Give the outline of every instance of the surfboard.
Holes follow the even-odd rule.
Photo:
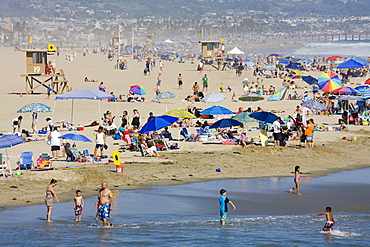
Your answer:
[[[30,171],[41,171],[52,170],[55,168],[53,167],[47,167],[43,168],[38,168],[30,169]]]
[[[54,167],[55,170],[60,170],[75,169],[82,169],[86,167],[83,166],[67,166],[63,167]]]

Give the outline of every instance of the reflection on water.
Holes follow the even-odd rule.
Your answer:
[[[318,178],[302,179],[302,196],[293,195],[286,192],[293,184],[293,177],[285,178],[267,178],[222,180],[175,186],[154,186],[154,190],[130,191],[114,191],[117,193],[115,209],[112,213],[113,228],[103,228],[101,222],[94,220],[96,209],[94,205],[96,197],[86,198],[82,218],[83,222],[74,222],[72,202],[55,204],[52,217],[55,222],[49,224],[44,221],[45,205],[25,207],[1,211],[0,237],[4,246],[13,245],[21,246],[36,242],[38,246],[50,246],[51,241],[56,246],[117,246],[128,245],[205,246],[219,246],[228,243],[241,246],[250,245],[280,245],[319,246],[328,244],[360,246],[370,245],[370,235],[368,230],[370,226],[370,191],[362,189],[369,183],[370,168],[362,170],[343,172]],[[237,210],[229,212],[228,223],[224,228],[220,226],[218,220],[218,197],[220,188],[228,189],[228,197],[237,205]],[[332,206],[338,228],[331,234],[320,232],[325,222],[324,216],[312,218],[310,214],[322,212],[328,205]]]

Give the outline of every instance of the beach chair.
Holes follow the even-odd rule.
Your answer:
[[[22,152],[20,159],[20,161],[16,163],[21,167],[21,169],[26,170],[31,169],[33,164],[33,152],[29,152],[31,151],[27,152]]]

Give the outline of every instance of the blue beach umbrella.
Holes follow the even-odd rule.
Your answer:
[[[251,113],[243,112],[239,114],[237,114],[231,118],[237,120],[240,122],[244,123],[257,122],[257,121],[249,116],[250,114]]]
[[[228,118],[223,119],[219,120],[212,124],[209,128],[223,128],[235,126],[240,126],[243,124],[239,121],[234,119]]]
[[[233,112],[226,108],[221,106],[213,106],[204,110],[199,114],[204,115],[223,115],[234,114]]]
[[[272,113],[264,111],[260,112],[251,113],[249,116],[258,120],[263,121],[269,123],[273,123],[278,117],[278,116]]]
[[[175,122],[179,120],[179,118],[166,115],[162,115],[162,116],[155,117],[153,118],[144,125],[138,132],[141,134],[143,134],[150,131],[156,131],[167,126],[169,126]]]
[[[90,139],[83,135],[75,133],[70,133],[63,135],[58,138],[65,139],[67,139],[76,141],[89,142],[93,142]]]
[[[34,112],[41,113],[49,112],[51,111],[49,106],[46,105],[41,103],[32,103],[28,104],[19,109],[17,112],[18,113]]]
[[[313,60],[308,58],[305,58],[300,61],[302,62],[311,63],[315,62]]]

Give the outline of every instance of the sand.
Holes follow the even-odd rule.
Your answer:
[[[85,164],[75,163],[71,165],[84,165],[86,169],[76,170],[58,170],[39,172],[24,171],[22,176],[0,177],[0,187],[2,191],[0,198],[0,207],[22,206],[43,203],[45,188],[52,177],[60,181],[55,189],[62,201],[72,200],[75,189],[83,190],[84,195],[94,195],[102,181],[107,181],[111,187],[122,189],[136,189],[146,185],[168,185],[215,179],[279,176],[292,176],[291,172],[295,165],[300,165],[307,176],[322,175],[329,172],[367,167],[369,163],[366,158],[370,142],[368,126],[350,126],[348,132],[327,131],[315,133],[316,147],[312,150],[297,146],[297,142],[291,142],[284,148],[249,146],[245,155],[238,154],[239,146],[181,142],[179,150],[162,152],[163,157],[154,158],[142,157],[137,152],[124,152],[120,153],[125,166],[125,174],[116,174],[114,164]],[[119,117],[125,109],[132,115],[132,109],[138,109],[141,115],[141,122],[145,123],[150,111],[159,116],[168,110],[187,107],[190,103],[181,101],[191,93],[191,87],[195,81],[201,82],[202,75],[195,70],[197,61],[193,64],[189,62],[182,64],[165,61],[161,91],[170,91],[176,94],[178,98],[165,100],[161,103],[129,103],[123,102],[111,103],[104,101],[80,100],[74,102],[74,124],[87,125],[95,120],[99,121],[99,102],[102,113],[110,109],[117,118],[115,122],[119,126]],[[145,99],[152,100],[155,95],[154,90],[159,67],[155,68],[150,76],[143,76],[144,62],[133,61],[127,57],[129,69],[125,71],[113,70],[114,63],[109,61],[104,54],[89,54],[83,57],[79,51],[73,61],[66,61],[65,56],[68,52],[62,52],[57,61],[57,68],[63,68],[73,89],[87,88],[98,89],[98,82],[83,82],[84,77],[103,81],[109,91],[119,94],[126,94],[131,85],[140,84],[149,91]],[[1,65],[2,87],[0,100],[3,116],[0,120],[0,132],[5,133],[11,132],[11,120],[19,115],[16,111],[24,105],[33,102],[45,103],[53,108],[56,102],[53,119],[55,123],[65,119],[70,120],[71,112],[71,101],[55,101],[55,95],[46,100],[46,90],[42,89],[38,90],[41,94],[18,96],[19,91],[25,93],[25,80],[18,75],[25,73],[25,53],[15,52],[10,48],[0,48],[0,57],[7,58]],[[246,77],[256,80],[250,71],[244,72],[242,77],[235,77],[235,71],[217,71],[213,69],[205,68],[209,79],[209,92],[218,92],[220,83],[225,87],[230,86],[239,96],[243,94],[241,81]],[[11,164],[13,168],[18,156],[24,151],[33,151],[35,158],[41,153],[49,152],[50,147],[43,141],[36,141],[16,146],[8,149]],[[253,109],[259,106],[266,110],[278,110],[283,112],[277,115],[284,117],[292,114],[299,101],[268,102],[264,100],[252,104]],[[227,99],[219,104],[235,111],[240,107],[248,108],[251,104],[244,102],[231,102],[231,93],[226,93]],[[333,126],[337,121],[339,116],[314,116],[316,123],[326,123]],[[108,138],[108,155],[117,150],[123,142]],[[264,86],[275,85],[277,89],[281,89],[281,79],[264,79]],[[31,121],[31,113],[21,114],[24,118],[22,128],[30,129]],[[92,153],[94,143],[77,143],[79,150],[87,149]],[[40,113],[38,127],[45,126],[45,117],[51,117],[52,113]],[[183,90],[177,90],[177,74],[182,73],[184,83]],[[93,127],[87,127],[82,133],[93,140]],[[64,166],[72,164],[62,161],[55,161],[53,166]],[[195,103],[195,106],[205,109],[213,104]],[[356,141],[342,140],[343,136],[349,137],[358,136]],[[258,136],[258,131],[249,132],[250,137]],[[300,80],[295,81],[303,87],[307,85]],[[174,136],[178,135],[177,129],[171,129]],[[301,95],[306,89],[297,89]],[[257,127],[254,122],[247,127]],[[195,128],[190,128],[190,133],[195,133]],[[221,172],[216,172],[215,168],[221,168]],[[68,133],[63,128],[61,134]],[[4,155],[6,150],[0,150]],[[315,76],[320,74],[315,72]]]

